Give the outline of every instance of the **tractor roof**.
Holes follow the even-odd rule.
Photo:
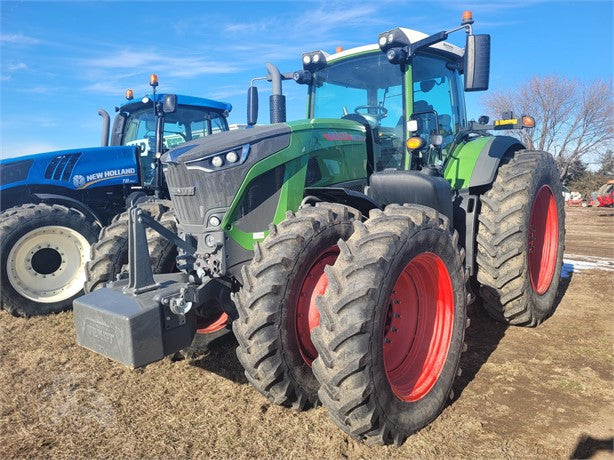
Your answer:
[[[349,49],[344,51],[327,56],[327,62],[331,63],[333,61],[372,51],[379,51],[380,47],[376,44],[371,44]],[[441,42],[430,46],[429,48],[431,49],[445,52],[459,59],[463,57],[464,53],[464,49],[462,48],[447,42]],[[429,36],[422,32],[406,28],[399,28],[406,36],[411,43],[414,43]]]
[[[213,110],[222,111],[226,110],[230,112],[233,106],[229,103],[203,98],[191,96],[177,94],[177,104],[182,105],[186,105],[198,107],[208,108]],[[141,100],[136,99],[123,105],[121,109],[130,111],[142,104]],[[165,93],[159,93],[155,95],[157,101],[164,101]],[[148,93],[145,97],[152,99],[153,95]]]

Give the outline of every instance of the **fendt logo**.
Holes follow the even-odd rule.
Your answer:
[[[75,188],[80,188],[84,186],[86,181],[84,176],[80,175],[75,175],[73,178],[73,184]]]

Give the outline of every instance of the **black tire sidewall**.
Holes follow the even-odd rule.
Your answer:
[[[463,347],[466,316],[464,305],[465,280],[456,250],[451,243],[451,239],[441,235],[444,231],[433,228],[427,228],[410,237],[395,255],[392,261],[387,275],[381,281],[382,288],[379,294],[373,314],[369,355],[372,363],[371,378],[375,390],[373,394],[383,416],[400,431],[408,435],[432,421],[441,411],[447,401],[457,370]],[[414,402],[402,402],[393,392],[386,375],[383,353],[384,326],[386,319],[389,298],[396,282],[402,271],[413,258],[425,252],[435,253],[444,263],[449,274],[454,294],[454,315],[452,336],[445,364],[436,383],[425,396]],[[434,240],[447,242],[443,245],[433,244]]]

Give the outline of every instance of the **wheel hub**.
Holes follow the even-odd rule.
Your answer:
[[[7,275],[12,287],[22,296],[34,301],[44,303],[52,303],[67,299],[78,293],[82,288],[85,281],[84,267],[90,256],[90,245],[83,235],[71,228],[59,226],[46,226],[27,232],[12,247],[7,258]]]
[[[384,365],[388,381],[394,394],[402,401],[411,402],[421,399],[431,390],[437,381],[445,364],[452,335],[454,316],[454,298],[451,280],[445,264],[438,256],[432,253],[423,253],[412,259],[399,276],[391,293],[384,330],[383,349]]]
[[[545,294],[552,282],[556,266],[558,250],[558,219],[556,203],[552,190],[548,185],[542,185],[535,197],[532,205],[528,233],[528,261],[530,277],[533,290],[540,295]]]
[[[62,255],[57,247],[51,248],[50,246],[45,248],[41,248],[34,252],[31,259],[26,261],[30,263],[30,268],[35,272],[34,275],[55,275],[65,262],[62,257]]]

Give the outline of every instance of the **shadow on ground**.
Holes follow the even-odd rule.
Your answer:
[[[237,357],[235,351],[238,345],[234,336],[231,332],[207,345],[207,348],[201,348],[190,358],[190,364],[194,366],[213,373],[239,384],[247,384],[248,382],[244,374],[244,370]]]
[[[509,325],[497,321],[491,318],[483,307],[479,298],[468,308],[468,315],[471,321],[465,333],[465,342],[468,350],[461,356],[460,367],[463,373],[455,381],[453,386],[454,400],[458,398],[488,360],[491,355],[496,349],[504,336]],[[560,281],[551,315],[555,313],[571,282],[573,275],[573,265],[567,271]]]
[[[611,437],[606,439],[597,439],[585,434],[583,434],[578,440],[578,442],[573,452],[570,457],[570,459],[589,459],[599,452],[614,453],[614,438]]]

